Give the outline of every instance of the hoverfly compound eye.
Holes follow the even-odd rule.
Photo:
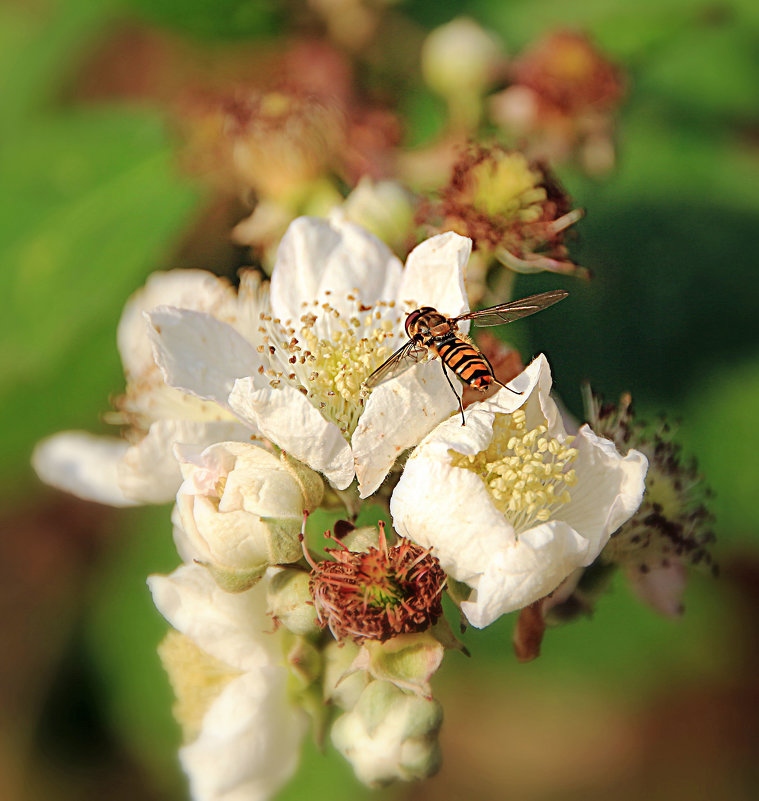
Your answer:
[[[409,313],[405,323],[405,329],[408,336],[413,337],[419,330],[421,319],[427,316],[431,312],[436,314],[436,310],[432,307],[422,307]]]

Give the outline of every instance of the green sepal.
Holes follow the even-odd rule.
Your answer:
[[[280,459],[283,465],[295,480],[300,488],[304,502],[303,511],[310,513],[320,506],[324,495],[324,483],[319,474],[284,451],[280,455]]]

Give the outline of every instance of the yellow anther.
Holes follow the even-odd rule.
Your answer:
[[[480,476],[490,492],[496,506],[510,520],[518,534],[535,523],[548,521],[557,507],[568,502],[570,498],[568,488],[576,483],[576,472],[565,468],[576,458],[577,450],[566,446],[570,440],[562,442],[548,435],[545,423],[527,431],[526,414],[522,408],[511,414],[497,414],[494,426],[494,435],[487,449],[473,456],[465,456],[452,452],[453,465],[473,471]]]

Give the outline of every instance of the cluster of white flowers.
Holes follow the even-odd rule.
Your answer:
[[[181,271],[154,275],[126,306],[117,337],[128,384],[113,419],[124,426],[125,438],[104,439],[69,431],[40,442],[33,459],[42,479],[79,496],[114,505],[176,501],[172,518],[181,565],[173,574],[149,579],[156,606],[175,630],[161,646],[186,741],[179,755],[198,801],[267,798],[294,773],[308,712],[330,700],[342,715],[332,722],[332,739],[367,784],[428,776],[439,764],[440,706],[430,696],[428,680],[455,640],[437,611],[425,618],[424,606],[438,604],[445,572],[468,622],[479,629],[550,594],[569,577],[595,560],[614,532],[635,513],[643,497],[647,460],[634,449],[624,455],[585,425],[571,436],[551,394],[550,368],[543,355],[490,399],[468,405],[463,427],[449,382],[436,359],[425,360],[367,393],[363,381],[405,341],[404,322],[410,310],[429,305],[452,317],[468,311],[464,277],[472,243],[454,232],[435,236],[416,247],[403,265],[381,241],[344,217],[296,219],[281,242],[269,287],[245,272],[237,289],[209,273]],[[344,497],[350,521],[363,501],[387,503],[402,545],[391,549],[375,532],[357,529],[344,538],[335,562],[312,573],[300,540],[304,514]],[[346,619],[327,625],[312,599],[329,596],[330,614],[340,616],[340,597],[361,596]],[[360,610],[388,611],[389,626],[362,633]],[[355,634],[336,648],[333,631]],[[403,596],[410,586],[420,595],[412,605]],[[399,610],[414,607],[414,619],[404,620]],[[331,594],[315,586],[327,576]]]

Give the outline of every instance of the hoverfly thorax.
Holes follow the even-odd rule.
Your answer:
[[[451,330],[450,318],[443,315],[432,307],[426,306],[413,311],[408,316],[405,323],[406,332],[410,339],[416,339],[424,342],[447,333]]]

